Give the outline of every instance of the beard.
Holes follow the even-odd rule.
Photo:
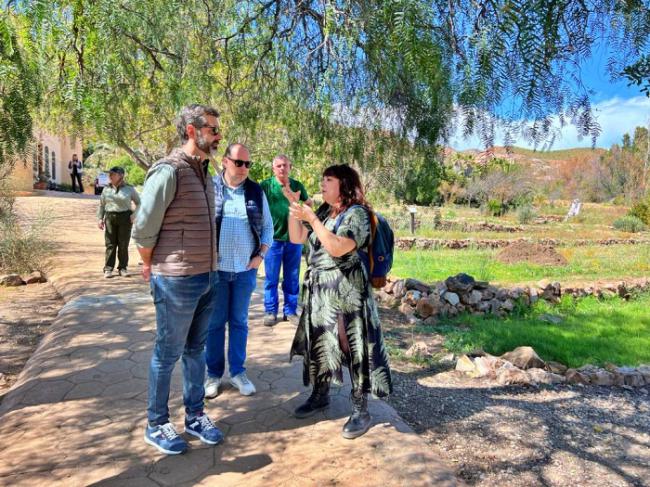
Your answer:
[[[196,144],[199,149],[206,154],[210,156],[214,156],[218,148],[218,140],[216,140],[211,143],[209,143],[205,137],[200,133],[197,134]]]

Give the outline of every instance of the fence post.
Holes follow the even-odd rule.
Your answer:
[[[411,234],[414,235],[415,233],[415,226],[416,228],[415,219],[415,215],[417,211],[417,209],[415,206],[411,206],[407,208],[410,214],[410,226]]]

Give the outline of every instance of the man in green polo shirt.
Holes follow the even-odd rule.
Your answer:
[[[283,187],[289,187],[292,192],[300,191],[300,200],[311,206],[313,202],[309,198],[306,190],[302,183],[289,177],[291,162],[286,155],[280,155],[274,158],[272,165],[274,176],[261,182],[261,186],[267,197],[274,226],[274,240],[264,259],[265,279],[265,295],[264,299],[265,311],[264,325],[269,326],[276,325],[279,306],[278,288],[280,268],[283,267],[283,282],[282,287],[284,298],[283,309],[284,321],[288,320],[297,325],[298,320],[297,311],[299,288],[299,276],[302,245],[290,243],[288,232],[289,203],[283,193]]]

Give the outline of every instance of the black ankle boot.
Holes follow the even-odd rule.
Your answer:
[[[362,394],[356,395],[351,393],[352,409],[352,413],[348,420],[345,424],[342,431],[342,436],[347,439],[354,439],[366,433],[370,427],[371,423],[371,417],[368,410],[367,394]]]
[[[329,383],[325,383],[323,384],[317,384],[313,389],[312,393],[305,403],[296,408],[294,412],[294,417],[301,419],[309,417],[313,415],[317,412],[324,409],[329,406]]]

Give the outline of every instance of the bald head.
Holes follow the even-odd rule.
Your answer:
[[[234,143],[227,146],[222,162],[224,169],[224,177],[228,185],[235,187],[242,183],[248,176],[251,163],[250,152],[244,144],[238,143]]]

